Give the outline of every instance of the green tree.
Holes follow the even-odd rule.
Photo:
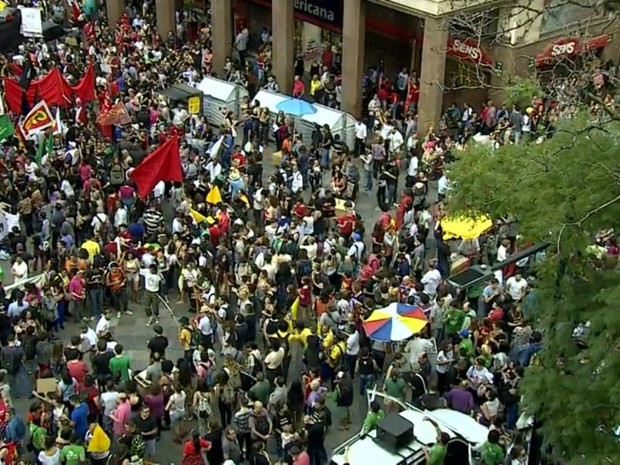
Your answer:
[[[544,347],[540,355],[542,366],[528,367],[523,381],[524,405],[543,422],[543,432],[547,443],[553,446],[554,452],[568,463],[600,464],[613,463],[620,457],[620,443],[612,431],[620,425],[620,343],[620,273],[615,265],[594,255],[592,249],[597,231],[610,228],[620,231],[620,123],[608,116],[605,122],[584,114],[568,122],[561,122],[554,136],[546,142],[504,146],[494,151],[489,145],[473,145],[449,168],[454,187],[448,207],[451,212],[465,214],[486,213],[497,219],[507,213],[518,219],[520,234],[533,241],[548,240],[547,258],[537,271],[538,303],[535,326],[544,331]],[[590,321],[590,332],[585,347],[578,346],[571,336],[577,322]]]

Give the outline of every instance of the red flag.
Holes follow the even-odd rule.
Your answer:
[[[67,0],[67,2],[71,8],[72,15],[71,19],[73,23],[77,23],[78,22],[81,15],[82,15],[82,11],[79,3],[78,0]]]
[[[183,181],[183,173],[180,156],[179,141],[178,137],[173,137],[150,154],[131,172],[130,176],[135,181],[139,194],[143,199],[148,196],[159,181],[172,181],[179,182]]]
[[[96,99],[95,90],[95,75],[94,66],[92,60],[91,60],[88,65],[86,72],[82,78],[77,85],[72,88],[76,96],[84,103],[92,101]]]
[[[131,119],[123,102],[120,102],[111,107],[103,108],[97,120],[97,124],[104,126],[109,125],[123,125],[131,123]]]

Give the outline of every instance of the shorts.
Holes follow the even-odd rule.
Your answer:
[[[179,424],[185,417],[185,412],[171,412],[170,415],[170,421],[171,427],[173,427]]]
[[[126,273],[127,281],[135,284],[140,282],[139,281],[140,276],[138,272],[134,273]]]

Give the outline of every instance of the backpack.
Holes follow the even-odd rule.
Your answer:
[[[13,347],[4,347],[1,352],[2,363],[2,367],[6,370],[8,374],[16,374],[19,369],[19,362],[17,359],[17,349]]]
[[[255,419],[255,426],[256,432],[257,432],[262,435],[268,435],[270,431],[269,422],[265,415],[261,414],[262,415],[255,415],[253,412],[253,415]]]
[[[298,265],[297,273],[299,278],[310,276],[311,276],[312,270],[312,266],[310,260],[301,260]]]
[[[221,388],[221,392],[220,396],[223,403],[230,405],[234,404],[236,399],[236,395],[235,390],[230,381],[229,381]]]

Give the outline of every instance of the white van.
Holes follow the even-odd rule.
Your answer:
[[[430,418],[436,422],[441,430],[450,435],[451,439],[447,447],[447,454],[444,460],[444,465],[474,465],[474,453],[487,439],[489,429],[475,421],[472,417],[450,409],[440,409],[431,411],[421,410],[408,403],[402,402],[386,394],[372,390],[367,392],[368,404],[373,400],[377,400],[383,407],[383,400],[388,399],[400,406],[400,415],[414,425],[414,439],[411,443],[395,452],[384,448],[375,442],[376,431],[371,432],[362,438],[359,433],[335,448],[329,464],[333,465],[344,465],[344,452],[348,448],[348,457],[350,465],[362,465],[368,463],[380,465],[415,465],[425,463],[424,447],[430,448],[436,441],[437,435],[435,428],[430,422],[422,420],[426,417]]]

